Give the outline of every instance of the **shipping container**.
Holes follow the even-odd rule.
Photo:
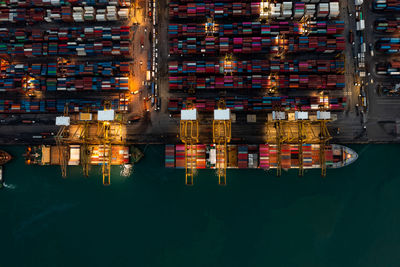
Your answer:
[[[325,96],[323,97],[314,97],[300,96],[296,97],[281,96],[277,97],[254,97],[250,98],[244,97],[228,97],[224,98],[226,103],[227,108],[228,108],[235,112],[261,112],[272,111],[275,105],[281,106],[284,111],[294,111],[298,110],[309,111],[316,111],[323,107],[328,110],[339,111],[344,109],[346,105],[346,98],[338,98]],[[175,113],[180,112],[180,110],[187,108],[187,102],[189,99],[196,109],[203,112],[213,112],[213,110],[217,108],[218,99],[200,99],[192,97],[187,99],[181,98],[169,98],[168,111]]]

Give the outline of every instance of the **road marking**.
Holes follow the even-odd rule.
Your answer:
[[[378,104],[384,105],[391,104],[400,104],[400,99],[379,99],[375,102]]]

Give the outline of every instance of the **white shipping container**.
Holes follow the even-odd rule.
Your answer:
[[[339,2],[330,2],[329,5],[329,9],[330,11],[329,16],[330,18],[334,18],[339,16]]]
[[[366,53],[366,43],[362,43],[361,46],[361,53]]]
[[[73,12],[83,12],[83,7],[73,7]]]
[[[293,4],[292,2],[283,2],[282,5],[282,9],[288,9],[292,10]]]
[[[326,17],[329,13],[329,4],[327,3],[320,3],[318,4],[317,13],[317,17]]]
[[[99,21],[106,21],[106,18],[104,14],[97,14],[96,16],[96,20]]]
[[[360,31],[364,30],[365,28],[365,21],[363,20],[358,21],[356,22],[357,30]]]
[[[61,18],[61,14],[51,14],[50,18],[54,19],[58,19]]]

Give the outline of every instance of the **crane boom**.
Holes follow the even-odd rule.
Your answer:
[[[197,146],[199,135],[199,124],[197,118],[197,110],[190,108],[193,106],[189,105],[189,110],[181,110],[180,133],[180,140],[184,143],[185,155],[185,185],[194,185],[194,178],[196,166]]]
[[[227,181],[226,177],[227,159],[227,145],[231,140],[231,129],[230,110],[226,108],[225,101],[221,99],[218,103],[218,109],[214,110],[213,131],[213,141],[216,145],[216,166],[218,177],[218,185],[226,185]]]

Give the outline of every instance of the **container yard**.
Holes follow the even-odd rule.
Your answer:
[[[196,161],[198,143],[208,143],[203,134],[198,134],[199,128],[208,126],[213,138],[213,144],[206,146],[207,167],[217,169],[218,184],[226,185],[226,168],[259,168],[265,166],[276,168],[279,176],[282,169],[299,168],[299,175],[303,175],[303,168],[311,166],[320,168],[324,177],[327,166],[333,166],[332,145],[327,144],[331,136],[325,126],[347,108],[346,87],[346,69],[344,52],[346,48],[345,21],[340,19],[340,1],[305,1],[301,2],[283,1],[266,2],[246,1],[188,1],[172,1],[169,5],[168,46],[168,74],[169,96],[167,108],[173,118],[180,119],[180,139],[183,145],[170,146],[166,146],[166,166],[186,169],[186,183],[192,186],[197,167],[193,166]],[[264,135],[265,145],[249,145],[233,144],[242,140],[240,134],[246,132],[243,128],[252,123],[264,124],[264,128],[253,127],[255,134]],[[312,137],[312,132],[306,129],[313,129],[320,133],[318,138]],[[318,155],[310,165],[308,153]],[[308,150],[307,137],[314,149]],[[246,124],[237,123],[246,117]],[[297,135],[290,136],[294,127]],[[300,131],[308,132],[306,139]]]
[[[89,163],[102,165],[103,184],[110,184],[110,166],[114,164],[125,165],[125,161],[115,161],[115,154],[125,150],[112,148],[138,144],[159,143],[166,144],[165,151],[165,167],[185,169],[186,183],[192,185],[198,169],[215,168],[219,185],[227,184],[227,168],[276,169],[277,175],[281,175],[281,170],[297,169],[301,177],[305,168],[319,168],[323,177],[327,169],[353,161],[342,157],[358,158],[350,149],[336,144],[384,140],[397,141],[400,133],[376,127],[379,113],[369,117],[369,112],[382,112],[385,101],[398,101],[380,99],[378,87],[385,78],[394,80],[389,84],[398,84],[399,25],[397,16],[399,0],[352,1],[328,0],[277,1],[191,0],[152,1],[80,0],[29,0],[23,1],[5,0],[0,2],[0,112],[3,128],[2,142],[13,142],[57,147],[58,160],[63,176],[67,176],[67,165],[80,165],[86,177]],[[392,104],[384,121],[397,121],[397,104]],[[391,90],[384,96],[395,95]]]

